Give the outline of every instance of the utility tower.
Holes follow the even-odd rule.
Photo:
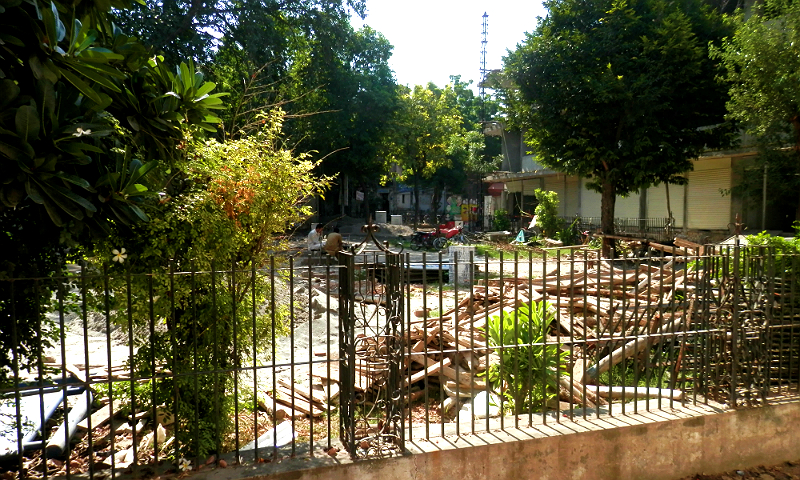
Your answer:
[[[486,48],[488,41],[488,15],[485,11],[482,17],[482,32],[481,49],[480,68],[479,95],[481,99],[481,121],[482,125],[486,121],[485,96],[485,85],[487,72],[486,65]]]

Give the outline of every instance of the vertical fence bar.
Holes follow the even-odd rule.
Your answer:
[[[313,287],[314,283],[313,266],[309,261],[308,270],[308,300],[308,344],[308,367],[309,371],[308,375],[309,385],[309,389],[313,388],[312,386],[313,354],[312,343],[313,335],[313,321],[314,317],[313,304]],[[309,411],[309,451],[311,456],[314,457],[314,450],[313,446],[314,440],[314,416],[313,411],[314,409],[312,397],[308,399]],[[290,382],[292,397],[295,398],[295,376],[293,370]],[[323,259],[322,255],[326,255],[322,249],[320,251],[320,259]]]
[[[339,283],[339,297],[340,301],[339,314],[339,329],[340,347],[339,352],[340,398],[340,437],[352,458],[356,457],[355,434],[355,391],[354,387],[355,373],[355,334],[353,326],[354,318],[353,314],[354,282],[355,265],[353,255],[339,252],[339,258],[340,264],[344,264],[343,276]]]
[[[270,371],[271,375],[271,385],[272,389],[271,394],[273,418],[272,424],[273,428],[277,426],[277,395],[274,393],[277,385],[276,347],[277,312],[278,308],[276,302],[276,260],[274,255],[270,255],[270,278],[269,282],[270,288],[270,299],[269,303],[270,307],[271,352],[271,367]],[[273,435],[273,446],[272,453],[273,459],[277,459],[278,455],[277,444],[277,435]]]
[[[546,321],[549,312],[546,303],[543,298],[540,304],[541,310],[541,325],[540,325],[543,343],[542,350],[542,376],[541,380],[542,386],[542,405],[541,409],[543,426],[547,423],[547,390],[548,388],[547,375],[551,373],[548,370],[547,354],[548,350],[547,337],[547,331],[549,326]],[[544,295],[547,295],[547,257],[548,251],[544,249],[542,257],[543,287]],[[535,348],[533,344],[535,336],[540,332],[534,332],[534,328],[532,322],[532,316],[536,313],[531,309],[529,317],[529,331],[530,337],[527,342],[531,344],[528,348],[531,353]],[[532,372],[526,372],[526,378],[533,378]],[[529,364],[532,369],[533,364],[531,361]],[[533,405],[531,405],[529,410],[533,410]],[[518,417],[515,414],[515,421]],[[515,305],[519,303],[515,300]]]
[[[438,253],[438,296],[439,318],[439,338],[442,339],[441,334],[444,330],[444,324],[442,316],[444,311],[443,300],[443,257],[441,249]],[[442,363],[445,357],[444,346],[444,341],[440,339],[439,346],[440,370],[445,366]],[[441,436],[445,437],[445,431],[444,410],[440,408],[440,416]],[[443,383],[440,380],[439,385],[439,393],[438,398],[441,399],[445,396]],[[454,365],[456,372],[458,371],[458,366]],[[457,329],[457,321],[454,323]],[[456,379],[456,384],[458,384],[458,379]],[[448,280],[452,280],[452,278],[448,278]]]
[[[741,260],[741,249],[739,243],[739,237],[737,235],[734,247],[733,266],[732,272],[733,280],[733,295],[731,328],[733,332],[731,350],[731,368],[730,403],[734,408],[737,404],[737,386],[739,379],[739,370],[740,366],[739,351],[738,345],[741,332],[739,302],[740,304],[740,288],[741,280],[740,276]]]

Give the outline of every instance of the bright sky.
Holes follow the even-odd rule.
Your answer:
[[[481,2],[474,0],[367,0],[367,17],[363,22],[357,17],[351,22],[356,29],[365,24],[382,33],[394,47],[390,63],[398,83],[411,86],[424,85],[431,81],[441,87],[448,83],[450,75],[462,75],[462,81],[474,80],[473,88],[479,79],[483,14],[488,13],[486,69],[499,69],[508,49],[514,50],[517,44],[524,40],[525,32],[534,31],[538,16],[545,17],[546,11],[539,0],[488,0]]]

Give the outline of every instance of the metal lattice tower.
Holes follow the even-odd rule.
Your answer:
[[[485,11],[482,17],[482,32],[481,49],[480,72],[479,95],[481,99],[481,123],[486,121],[485,115],[486,116],[484,99],[485,95],[485,85],[487,73],[486,64],[486,48],[488,41],[488,15]]]

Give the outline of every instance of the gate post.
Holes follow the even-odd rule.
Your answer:
[[[386,291],[387,322],[386,329],[387,337],[388,375],[387,392],[386,433],[394,435],[395,443],[404,451],[405,432],[403,418],[404,397],[403,392],[403,376],[401,370],[404,365],[404,330],[403,263],[401,254],[386,252],[387,279],[385,287]]]
[[[353,254],[339,252],[337,256],[341,266],[339,288],[339,368],[340,400],[340,438],[345,448],[353,456],[355,451],[355,390],[354,386],[355,376],[355,350],[354,305],[354,279],[355,263]]]
[[[376,254],[372,263],[360,262],[357,274],[354,254],[340,253],[338,258],[341,267],[339,293],[340,436],[343,445],[353,459],[381,457],[400,453],[404,447],[403,402],[403,380],[402,375],[404,351],[403,328],[403,264],[401,254],[384,251],[385,259],[382,264]],[[373,275],[364,275],[369,270]]]

